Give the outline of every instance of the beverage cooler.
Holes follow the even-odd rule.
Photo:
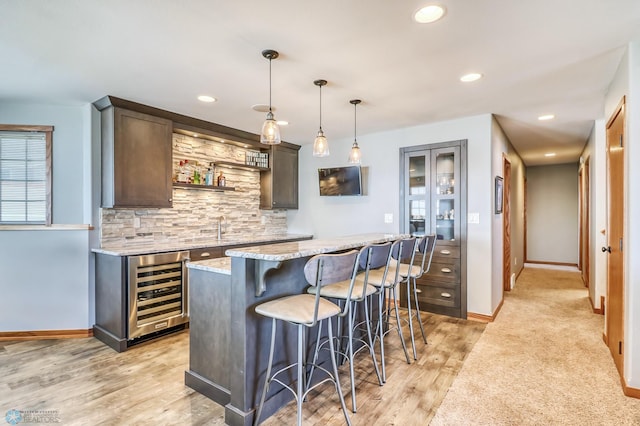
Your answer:
[[[94,336],[117,351],[121,352],[136,344],[159,336],[186,328],[189,322],[188,303],[188,283],[186,263],[189,259],[189,251],[174,252],[133,256],[123,256],[101,253],[96,253],[96,322],[93,328]]]

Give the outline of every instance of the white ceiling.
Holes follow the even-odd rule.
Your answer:
[[[251,105],[268,103],[269,66],[260,51],[275,48],[282,55],[272,63],[273,101],[276,119],[290,121],[282,130],[284,140],[301,145],[312,143],[318,128],[318,89],[312,82],[320,77],[330,82],[323,89],[323,128],[329,141],[354,138],[352,98],[364,100],[358,108],[358,141],[367,143],[365,134],[478,114],[495,113],[505,132],[528,165],[577,161],[595,119],[604,118],[603,99],[629,41],[640,41],[640,0],[438,0],[448,9],[445,18],[433,24],[419,25],[412,20],[413,12],[430,1],[358,0],[303,1],[299,0],[187,0],[32,0],[28,1],[0,0],[0,55],[1,60],[0,100],[84,104],[111,95],[259,134],[265,114],[251,110]],[[483,80],[463,85],[458,78],[471,70],[485,74]],[[195,100],[199,94],[208,94],[220,99],[212,105]],[[555,114],[557,119],[539,123],[538,115]],[[543,152],[557,151],[555,159],[544,159]]]

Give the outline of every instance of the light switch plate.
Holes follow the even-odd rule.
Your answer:
[[[468,213],[468,223],[477,224],[479,224],[479,213]]]
[[[384,223],[393,223],[393,214],[391,213],[385,213],[384,216]]]

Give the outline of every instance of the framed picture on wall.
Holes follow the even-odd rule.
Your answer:
[[[495,176],[495,192],[494,196],[495,204],[495,214],[501,214],[503,210],[503,178],[499,176]]]

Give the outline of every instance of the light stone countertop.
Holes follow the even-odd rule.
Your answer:
[[[98,248],[94,248],[90,251],[97,253],[118,256],[143,255],[148,254],[188,250],[211,247],[217,247],[234,246],[240,244],[244,244],[261,243],[274,241],[298,239],[307,239],[312,238],[312,235],[298,234],[278,234],[270,235],[243,237],[225,236],[222,240],[213,239],[209,241],[174,242],[152,243],[143,243],[108,246]]]
[[[221,257],[223,258],[210,259],[193,262],[187,262],[186,264],[187,268],[195,269],[227,275],[231,275],[231,258],[227,257]]]
[[[369,244],[393,241],[407,234],[393,234],[371,233],[367,234],[352,235],[325,239],[316,239],[303,241],[279,243],[250,247],[230,249],[226,251],[226,256],[272,261],[283,261],[325,253],[329,253],[352,248],[359,248]]]

